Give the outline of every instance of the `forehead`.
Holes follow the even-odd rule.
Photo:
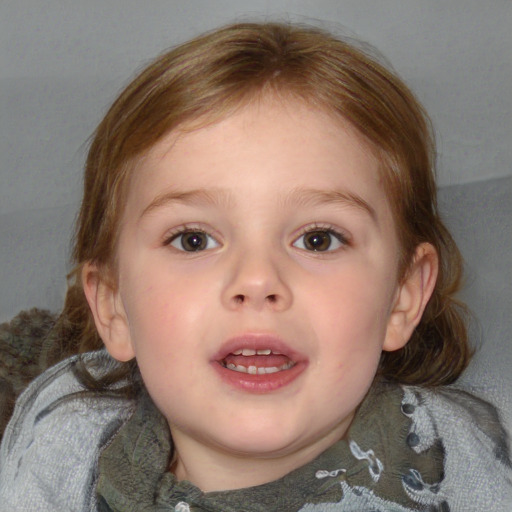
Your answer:
[[[263,179],[268,175],[276,177],[272,187],[293,188],[299,178],[308,186],[319,188],[345,187],[349,185],[369,188],[380,183],[380,165],[370,144],[347,121],[298,100],[286,100],[269,97],[249,103],[230,115],[215,122],[195,123],[175,129],[153,146],[138,162],[134,169],[130,191],[140,193],[142,188],[151,195],[157,191],[149,188],[181,188],[216,187],[221,179],[228,182],[232,191],[236,191],[241,178],[255,187],[270,185]]]

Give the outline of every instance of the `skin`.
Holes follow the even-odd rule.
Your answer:
[[[426,243],[418,247],[406,280],[397,282],[399,247],[391,210],[379,179],[379,164],[359,134],[347,123],[294,100],[284,101],[268,97],[252,103],[222,121],[193,131],[169,133],[141,160],[131,180],[119,240],[117,288],[101,280],[99,270],[90,263],[83,268],[84,287],[99,331],[110,353],[120,361],[136,358],[149,393],[169,423],[179,458],[173,470],[180,479],[188,479],[205,491],[239,488],[269,482],[308,462],[345,435],[356,410],[373,381],[382,350],[399,350],[408,340],[421,315],[435,283],[437,260],[434,249]],[[252,381],[243,373],[221,368],[218,358],[238,345],[282,344],[294,368]],[[201,250],[185,251],[182,243],[202,242]]]

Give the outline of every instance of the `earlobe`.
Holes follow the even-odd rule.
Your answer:
[[[120,361],[127,361],[133,358],[134,354],[127,317],[125,313],[123,305],[118,293],[111,284],[106,282],[97,266],[91,263],[87,263],[83,265],[82,274],[82,286],[94,318],[95,324],[99,334],[105,345],[108,352],[116,359]]]
[[[438,272],[438,257],[435,249],[430,243],[422,243],[417,247],[411,264],[404,280],[397,290],[397,294],[389,320],[383,350],[392,351],[402,348],[409,340],[414,330],[420,321],[426,306],[434,290]]]

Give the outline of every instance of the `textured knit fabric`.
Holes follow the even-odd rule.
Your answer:
[[[51,359],[50,348],[53,340],[47,338],[56,320],[56,315],[48,311],[34,308],[28,311],[23,311],[10,321],[0,324],[0,439],[12,413],[15,401],[19,395],[32,380],[49,367]]]
[[[15,511],[219,511],[377,512],[382,511],[484,511],[508,512],[512,510],[512,475],[506,435],[492,406],[461,390],[449,389],[434,391],[383,384],[375,385],[359,409],[347,437],[304,466],[276,481],[256,487],[231,491],[203,493],[188,481],[178,482],[167,469],[172,448],[170,434],[165,420],[144,391],[135,402],[113,397],[96,398],[85,395],[73,372],[76,359],[71,359],[46,372],[31,385],[21,397],[5,435],[0,453],[0,511]],[[104,352],[89,355],[90,362],[105,367],[113,364]]]

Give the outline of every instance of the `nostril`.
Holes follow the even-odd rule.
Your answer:
[[[232,297],[232,302],[237,305],[248,304],[254,302],[250,299],[250,295],[237,294]],[[270,294],[265,297],[264,301],[268,304],[276,305],[279,301],[279,294]]]

